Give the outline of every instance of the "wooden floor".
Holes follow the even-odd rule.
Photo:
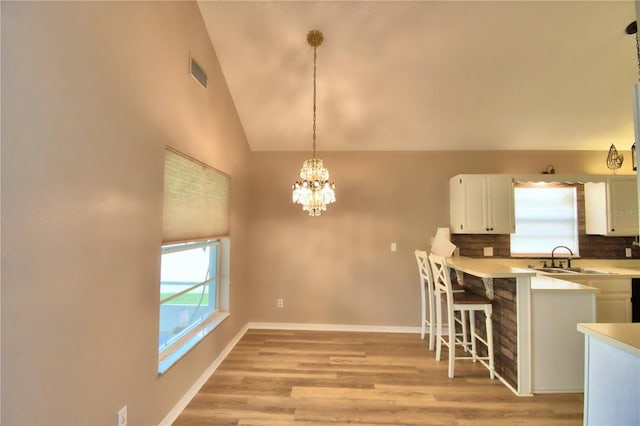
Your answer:
[[[434,354],[428,350],[424,341],[414,334],[293,331],[249,330],[173,425],[320,425],[324,424],[393,425],[582,425],[583,394],[537,395],[533,397],[517,397],[498,380],[491,380],[486,369],[479,364],[464,360],[456,362],[456,379],[447,378],[446,351],[442,362],[436,362]]]

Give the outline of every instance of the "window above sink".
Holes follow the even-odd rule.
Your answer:
[[[571,251],[573,256],[579,256],[578,226],[577,193],[575,185],[541,184],[517,184],[514,188],[515,232],[510,235],[511,256],[544,256],[550,254],[550,249],[557,246],[567,246]]]

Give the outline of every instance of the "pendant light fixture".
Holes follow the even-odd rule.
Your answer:
[[[323,33],[317,30],[311,30],[307,36],[307,41],[309,45],[313,47],[314,56],[313,69],[313,145],[312,158],[304,161],[303,166],[300,172],[300,179],[293,184],[292,189],[292,198],[294,203],[302,204],[303,211],[308,211],[310,216],[320,216],[322,212],[326,210],[326,205],[335,202],[335,187],[334,183],[329,181],[329,172],[323,165],[323,161],[316,157],[316,90],[317,60],[317,47],[321,45],[324,39]]]
[[[624,158],[623,154],[619,154],[617,150],[613,144],[611,144],[608,154],[606,164],[607,162],[607,166],[615,176],[617,169],[619,169],[622,165]]]

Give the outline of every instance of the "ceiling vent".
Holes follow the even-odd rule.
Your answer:
[[[207,86],[207,76],[205,72],[199,64],[190,56],[190,73],[205,89]]]

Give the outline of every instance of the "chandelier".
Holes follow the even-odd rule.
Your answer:
[[[311,30],[307,36],[307,41],[314,49],[313,88],[313,153],[312,158],[304,161],[303,166],[300,172],[300,179],[293,184],[292,189],[292,198],[294,203],[302,204],[303,211],[308,211],[310,216],[320,216],[322,211],[326,211],[326,205],[335,202],[335,187],[334,183],[329,181],[329,171],[324,167],[322,159],[316,158],[316,71],[317,47],[321,45],[324,39],[323,34],[317,30]]]

